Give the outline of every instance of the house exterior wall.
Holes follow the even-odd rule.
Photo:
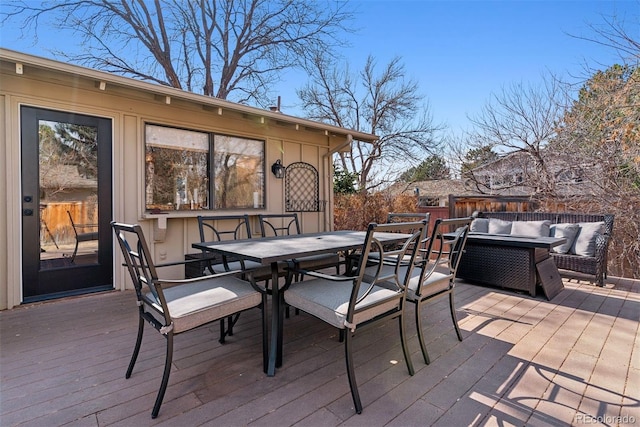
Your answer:
[[[235,110],[226,103],[223,109],[212,106],[205,97],[171,97],[169,104],[165,96],[139,88],[107,83],[104,91],[97,80],[60,70],[23,63],[23,74],[17,74],[15,62],[0,56],[0,160],[1,170],[0,197],[7,202],[0,210],[0,309],[11,308],[21,303],[21,232],[20,109],[22,105],[111,118],[113,130],[113,219],[122,222],[141,224],[157,263],[182,260],[185,254],[195,252],[190,245],[199,240],[196,216],[200,214],[212,215],[251,214],[253,232],[260,232],[256,216],[261,213],[284,213],[284,180],[275,178],[270,169],[277,158],[285,164],[302,161],[312,164],[319,171],[320,199],[326,201],[326,208],[320,212],[307,212],[300,214],[304,232],[329,231],[333,225],[332,169],[331,154],[351,137],[347,131],[341,134],[309,128],[307,120],[295,125],[290,115],[282,122],[268,114],[266,119],[256,114],[247,114],[245,105]],[[265,209],[177,211],[161,215],[145,212],[144,172],[144,127],[146,123],[156,124],[265,140]],[[131,286],[123,268],[114,268],[115,288],[122,289]],[[120,266],[123,260],[114,245],[114,265]],[[176,267],[170,275],[178,277],[183,271]]]

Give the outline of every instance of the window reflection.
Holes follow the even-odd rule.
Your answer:
[[[97,128],[79,124],[39,120],[39,187],[40,249],[41,269],[56,268],[64,266],[97,263],[98,234],[97,159]]]
[[[146,151],[145,155],[146,173],[146,182],[145,189],[146,209],[162,211],[179,210],[187,210],[208,208],[208,169],[209,135],[204,133],[152,125],[146,125]]]
[[[248,208],[260,208],[264,207],[263,189],[264,185],[264,143],[260,141],[229,136],[216,135],[214,139],[215,204],[215,209]]]
[[[146,125],[145,170],[145,204],[147,210],[154,211],[260,208],[264,207],[264,141],[224,135],[216,135],[212,137],[207,133],[154,125]],[[208,165],[211,157],[213,166]],[[209,200],[212,193],[214,200]]]

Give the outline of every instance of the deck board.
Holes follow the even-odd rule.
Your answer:
[[[355,333],[354,356],[364,411],[360,416],[354,413],[344,366],[343,350],[337,331],[303,313],[286,319],[284,331],[284,366],[271,378],[262,373],[259,311],[244,312],[227,344],[219,345],[217,322],[176,336],[173,372],[159,417],[152,421],[150,414],[162,373],[165,339],[147,326],[138,362],[130,379],[123,378],[136,336],[137,315],[133,291],[111,292],[27,305],[0,313],[0,426],[248,425],[255,426],[419,425],[578,424],[599,416],[632,417],[640,423],[639,359],[640,283],[612,278],[604,289],[586,281],[564,279],[565,289],[550,302],[540,292],[537,297],[460,282],[456,294],[457,314],[465,340],[458,342],[450,320],[446,299],[429,304],[422,314],[432,364],[424,365],[413,325],[413,306],[408,306],[409,345],[416,371],[413,377],[407,374],[395,322]]]

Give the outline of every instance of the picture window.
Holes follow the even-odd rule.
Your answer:
[[[147,211],[157,212],[191,210],[224,210],[254,208],[264,208],[264,141],[233,136],[213,134],[204,132],[147,124],[145,128],[145,207]]]

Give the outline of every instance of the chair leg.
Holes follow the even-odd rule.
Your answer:
[[[449,294],[449,302],[451,315],[452,319],[457,335],[459,341],[462,341],[463,339],[457,320],[456,313],[455,315],[454,296],[453,292],[452,290]]]
[[[134,349],[128,368],[126,372],[125,378],[130,378],[133,369],[137,359],[141,345],[144,329],[144,321],[142,317],[143,316],[139,316],[139,322],[136,343]]]
[[[227,319],[228,328],[227,329],[227,335],[229,336],[233,336],[233,328],[240,314],[238,312],[234,320],[234,316],[229,316]]]
[[[282,350],[283,346],[283,330],[285,305],[286,305],[283,294],[281,291],[278,295],[279,299],[278,304],[278,313],[273,313],[278,315],[278,325],[277,338],[278,336],[277,344],[277,348],[276,367],[281,367],[283,358]]]
[[[225,342],[226,333],[225,332],[225,319],[223,318],[219,320],[220,328],[220,335],[219,342],[220,344],[224,344]]]
[[[268,373],[268,355],[269,351],[268,346],[268,328],[267,303],[267,299],[266,294],[262,294],[262,305],[261,309],[262,313],[262,340],[263,362],[263,369],[264,373]]]
[[[169,332],[165,337],[167,341],[166,357],[164,371],[159,391],[152,412],[152,418],[156,418],[163,400],[167,387],[171,370],[172,361],[173,345],[173,332]]]
[[[75,258],[77,254],[78,248],[79,243],[77,237],[76,238],[75,247],[72,255],[70,259],[70,263],[74,263]]]
[[[239,317],[241,313],[236,313],[235,316],[233,315],[228,316],[226,319],[224,318],[220,319],[220,336],[219,340],[220,344],[225,344],[225,340],[226,336],[233,336],[233,328]],[[226,330],[225,328],[225,319],[227,324]]]
[[[400,335],[402,347],[407,366],[408,372],[412,377],[415,373],[412,361],[408,347],[406,337],[406,332],[404,315],[402,313],[399,317],[399,321]]]
[[[352,343],[351,343],[353,335],[350,331],[344,329],[345,355],[347,374],[348,378],[353,401],[355,407],[356,413],[361,414],[362,412],[362,406],[357,386],[354,369],[352,357]]]
[[[415,306],[415,319],[417,332],[424,360],[427,365],[430,364],[430,359],[426,348],[421,321],[420,309],[421,305],[420,301],[416,301]]]

